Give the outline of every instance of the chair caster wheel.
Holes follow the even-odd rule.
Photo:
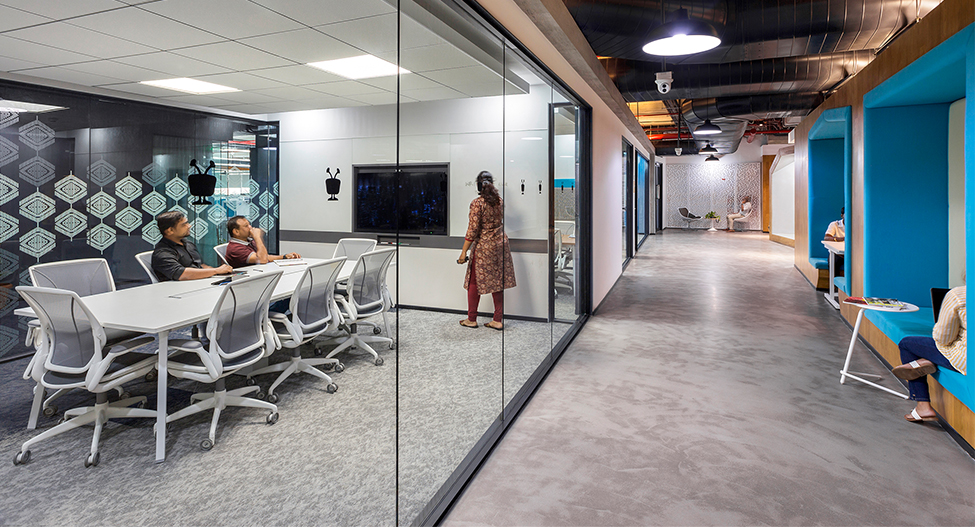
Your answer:
[[[331,383],[326,386],[326,391],[331,394],[337,392],[338,388],[337,384],[333,383]]]
[[[200,448],[204,451],[208,451],[212,449],[214,445],[213,441],[208,438],[203,440],[202,440],[200,444]]]
[[[278,412],[272,412],[270,413],[269,413],[266,419],[267,425],[271,425],[275,424],[278,420],[279,416]]]
[[[25,464],[29,462],[31,454],[31,450],[25,450],[27,451],[20,452],[16,454],[13,463],[16,466]]]
[[[338,363],[334,365],[334,370],[336,373],[340,373],[344,371],[345,367],[343,363]]]
[[[156,370],[153,370],[145,374],[144,378],[146,382],[153,382],[157,379],[157,374]]]
[[[380,366],[384,364],[384,359],[381,357],[379,357],[374,360],[376,366]]]
[[[256,385],[256,380],[252,378],[248,377],[246,380],[246,384],[249,386],[253,386]]]
[[[314,349],[314,353],[316,356],[320,356],[324,354],[323,350],[317,347]]]
[[[267,394],[266,393],[262,391],[258,391],[255,395],[256,398],[260,400],[264,400],[265,399]]]
[[[335,367],[336,365],[332,363],[327,363],[322,365],[323,372],[324,371],[332,371]]]
[[[267,401],[273,404],[277,403],[279,400],[279,396],[276,394],[269,394],[267,397]]]
[[[48,418],[53,417],[58,413],[58,407],[54,405],[53,405],[43,408],[43,415]]]
[[[373,334],[377,335],[381,334],[382,330],[380,327],[375,327],[373,330]]]
[[[85,459],[84,464],[85,468],[93,467],[98,465],[100,460],[100,452],[95,452],[97,453],[91,454]]]

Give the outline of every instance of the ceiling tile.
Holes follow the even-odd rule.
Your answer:
[[[165,0],[167,1],[145,4],[139,7],[192,26],[201,28],[231,39],[238,39],[303,28],[303,25],[288,18],[251,2],[241,2],[237,0]]]
[[[241,40],[240,42],[302,64],[348,57],[362,55],[362,51],[322,33],[315,30],[307,28],[300,30],[278,33]]]
[[[428,88],[442,87],[441,84],[423,76],[418,74],[404,74],[399,76],[399,90],[425,89]],[[397,91],[397,76],[390,76],[388,77],[382,77],[366,79],[362,79],[360,82],[390,91]]]
[[[15,71],[22,69],[41,67],[45,65],[39,63],[22,60],[18,58],[15,58],[0,56],[0,71],[4,71],[8,72]]]
[[[266,52],[235,42],[226,41],[224,42],[175,50],[173,53],[213,64],[219,65],[232,70],[246,70],[267,68],[290,65],[293,63]]]
[[[196,77],[200,80],[217,84],[234,87],[241,90],[254,90],[281,87],[287,84],[247,73],[238,72],[228,73],[202,76]]]
[[[262,90],[255,90],[254,92],[276,98],[287,100],[304,100],[313,99],[317,97],[322,97],[322,93],[301,87],[295,86],[286,86],[286,87],[266,89]]]
[[[171,95],[175,92],[161,88],[137,83],[119,83],[117,84],[105,85],[101,86],[102,88],[120,91],[121,92],[129,93],[153,97],[162,97]]]
[[[215,96],[226,102],[220,104],[256,104],[272,102],[280,102],[281,99],[260,93],[249,91],[242,91],[238,92],[224,93]]]
[[[177,77],[192,77],[220,73],[227,73],[229,69],[175,54],[171,52],[158,52],[115,59],[123,63],[157,71],[164,75],[160,78]]]
[[[386,92],[384,93],[360,94],[347,97],[350,99],[371,105],[376,105],[395,104],[398,102],[412,102],[412,100],[404,97],[397,97],[396,93]]]
[[[158,72],[109,60],[100,60],[88,62],[72,64],[66,67],[76,71],[118,79],[123,81],[136,82],[159,79],[160,72]]]
[[[309,85],[304,87],[323,93],[338,96],[347,96],[356,94],[375,93],[381,93],[387,90],[356,81],[348,80],[344,81],[321,84]]]
[[[101,58],[110,58],[151,52],[156,50],[147,46],[62,22],[57,22],[8,32],[4,35],[19,39],[62,49],[71,50],[77,49],[83,50],[85,54]]]
[[[325,95],[321,95],[318,97],[301,102],[313,105],[318,109],[335,108],[361,106],[366,104],[364,103],[352,100],[348,98]]]
[[[382,0],[371,0],[339,1],[331,2],[327,9],[323,9],[321,0],[254,0],[259,4],[310,26],[327,24],[395,12],[395,8]]]
[[[212,106],[232,104],[232,102],[221,97],[226,94],[206,95],[197,95],[187,94],[185,95],[167,96],[162,99],[163,102],[175,102],[200,106]],[[178,92],[169,92],[173,94]]]
[[[119,83],[122,80],[109,77],[82,72],[63,67],[44,67],[17,71],[18,75],[19,74],[77,84],[84,86],[94,86]]]
[[[305,65],[297,65],[278,68],[273,68],[258,70],[253,70],[248,73],[269,79],[279,81],[286,84],[301,85],[322,83],[346,80],[345,78]]]
[[[12,7],[58,20],[117,8],[125,7],[125,3],[114,0],[87,0],[83,1],[71,0],[3,0],[3,4]]]
[[[397,46],[397,17],[394,13],[316,27],[316,29],[348,44],[374,55],[385,52],[395,51]]]
[[[50,18],[30,13],[17,9],[0,5],[0,31],[6,31],[51,21]]]
[[[400,66],[412,72],[421,72],[478,65],[477,61],[450,44],[443,43],[438,45],[407,49],[401,50],[400,61]]]
[[[55,65],[89,61],[96,57],[73,52],[12,38],[4,35],[0,35],[0,54],[44,65]]]
[[[424,26],[405,15],[403,15],[400,22],[401,44],[401,49],[408,49],[418,47],[425,47],[445,43],[445,41],[433,32]]]
[[[70,20],[70,24],[141,43],[159,50],[163,50],[214,43],[225,39],[216,35],[169,19],[142,9],[130,8],[100,13]]]
[[[467,95],[447,87],[439,86],[441,87],[413,90],[404,90],[400,93],[404,96],[421,101],[428,101],[443,100],[461,98],[466,98]]]

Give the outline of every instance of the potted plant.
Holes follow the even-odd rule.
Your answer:
[[[710,211],[703,218],[711,220],[711,227],[707,230],[710,232],[718,232],[715,226],[717,221],[721,218],[714,211]]]

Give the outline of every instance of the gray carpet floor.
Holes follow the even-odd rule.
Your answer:
[[[598,312],[582,331],[471,483],[444,523],[449,526],[486,525],[975,525],[975,462],[936,424],[910,424],[902,419],[914,404],[853,381],[841,386],[838,380],[851,329],[793,267],[793,251],[758,233],[667,232],[649,239]],[[882,384],[895,387],[899,383],[865,347],[857,345],[851,370],[883,375]]]
[[[271,427],[264,423],[264,410],[228,409],[221,417],[214,449],[203,453],[198,444],[208,434],[209,412],[170,424],[166,463],[154,465],[153,422],[142,418],[109,422],[101,437],[101,465],[86,470],[82,464],[91,443],[91,427],[78,429],[33,446],[30,464],[15,467],[11,462],[23,441],[56,424],[56,419],[41,418],[38,431],[25,430],[33,385],[21,378],[27,360],[0,364],[0,481],[0,525],[395,525],[398,496],[400,523],[410,524],[500,413],[503,406],[545,358],[568,325],[509,320],[503,333],[486,328],[468,329],[459,326],[460,315],[400,309],[397,350],[379,349],[386,364],[376,367],[368,354],[355,349],[340,356],[346,371],[332,375],[340,390],[334,394],[326,393],[324,384],[307,375],[292,376],[278,388],[280,420]],[[193,391],[205,391],[205,385],[170,379],[170,412],[187,404]],[[147,395],[149,408],[155,407],[155,384],[141,382],[126,386],[133,395]],[[76,391],[56,401],[61,410],[89,403],[90,397]],[[229,378],[228,389],[243,386],[243,378]],[[258,381],[265,389],[274,378],[268,374]],[[312,347],[305,346],[304,354],[312,357]],[[396,316],[389,317],[394,335]],[[280,353],[271,362],[287,359]]]

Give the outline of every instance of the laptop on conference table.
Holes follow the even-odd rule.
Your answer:
[[[943,288],[931,288],[931,292],[932,306],[934,314],[934,319],[935,323],[937,323],[941,307],[946,294],[951,290]]]

